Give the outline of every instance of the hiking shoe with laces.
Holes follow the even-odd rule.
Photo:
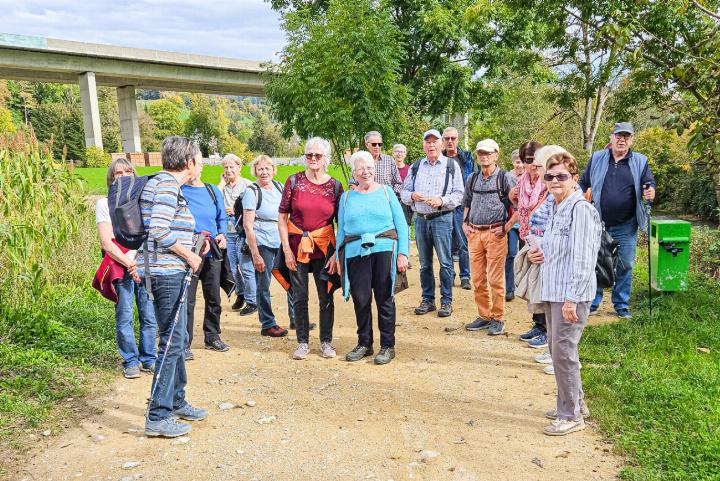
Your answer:
[[[429,313],[427,312],[435,311],[436,309],[434,302],[426,300],[423,299],[418,307],[416,307],[414,311],[416,315],[423,315]]]
[[[321,343],[320,349],[321,353],[322,358],[332,358],[336,357],[336,351],[334,347],[332,346],[330,342],[325,341]]]
[[[628,319],[632,318],[632,315],[629,309],[618,309],[616,312],[618,318],[623,319]]]
[[[438,311],[438,317],[449,317],[452,313],[452,304],[447,303],[445,304],[441,304],[441,308]]]
[[[298,360],[302,360],[306,358],[310,351],[308,343],[299,343],[296,348],[293,354],[293,359]]]
[[[240,316],[247,316],[257,312],[257,306],[254,304],[248,303],[238,312]]]
[[[475,331],[488,328],[491,322],[491,321],[478,316],[474,321],[465,325],[465,329],[469,331]]]
[[[583,418],[581,417],[577,420],[566,420],[556,419],[548,426],[543,429],[544,434],[551,436],[561,436],[569,434],[573,432],[580,431],[585,429],[585,424]]]
[[[244,306],[245,302],[245,300],[243,296],[237,296],[237,297],[234,303],[232,304],[231,309],[233,311],[239,311]]]
[[[139,365],[132,365],[134,366],[130,366],[123,368],[123,376],[127,379],[133,379],[138,378],[142,375],[140,373],[140,369]]]
[[[143,372],[154,373],[155,368],[155,364],[153,363],[154,364],[141,365],[139,370]]]
[[[590,417],[590,412],[586,404],[581,400],[580,407],[580,413],[583,418],[587,418]],[[553,409],[545,412],[544,415],[545,417],[552,420],[557,419],[557,409]]]
[[[488,335],[493,336],[502,335],[505,331],[504,326],[504,322],[497,320],[493,319],[490,323],[488,327]]]
[[[186,349],[184,354],[185,361],[189,361],[194,360],[194,355],[191,350],[187,349]]]
[[[205,349],[212,350],[219,352],[226,352],[231,348],[219,338],[217,338],[210,341],[205,341]]]
[[[530,330],[524,333],[519,336],[519,339],[526,342],[532,339],[545,333],[546,331],[536,325],[534,325]]]
[[[464,278],[465,279],[461,279],[460,285],[461,289],[467,290],[471,290],[472,288],[470,281],[470,279]]]
[[[539,349],[546,348],[548,345],[548,337],[546,333],[544,333],[528,341],[528,346],[532,348]]]
[[[288,334],[288,330],[276,325],[270,328],[265,328],[261,329],[261,335],[271,337],[283,337]]]
[[[188,434],[192,428],[190,424],[179,422],[175,417],[171,416],[160,420],[152,421],[146,418],[145,435],[149,437],[157,437],[159,436],[171,438],[182,436]]]
[[[395,356],[395,351],[393,347],[383,347],[375,357],[373,362],[377,365],[381,365],[388,364]]]
[[[206,409],[198,408],[186,403],[183,407],[173,410],[173,415],[179,418],[190,421],[199,421],[203,420],[208,416],[208,412]]]
[[[551,355],[549,351],[544,351],[544,352],[535,356],[535,362],[542,364],[551,364],[552,360]]]
[[[372,347],[362,346],[363,345],[358,345],[345,355],[345,360],[351,362],[358,361],[365,357],[370,356],[374,353]]]

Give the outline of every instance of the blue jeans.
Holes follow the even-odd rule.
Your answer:
[[[255,275],[255,271],[251,255],[240,253],[240,269],[244,287],[244,296],[246,303],[250,304],[257,305],[256,294],[257,289]],[[239,241],[241,246],[245,241],[242,237]]]
[[[505,271],[506,293],[513,293],[515,288],[514,281],[514,261],[518,251],[519,245],[519,230],[513,227],[508,233],[508,253],[505,262]]]
[[[130,275],[126,274],[124,278],[115,281],[115,287],[118,297],[118,302],[115,307],[116,339],[119,352],[123,360],[123,367],[125,368],[141,364],[146,367],[155,364],[157,355],[155,346],[156,328],[155,314],[152,302],[149,298],[144,285],[135,283]],[[139,345],[135,342],[134,321],[134,300],[137,304],[139,321]]]
[[[226,237],[227,241],[227,248],[226,248],[232,274],[236,284],[235,291],[236,295],[244,297],[244,281],[239,267],[240,259],[240,254],[239,250],[240,246],[240,238],[237,233],[228,233]]]
[[[464,206],[459,206],[453,211],[452,251],[453,255],[457,254],[460,273],[460,279],[470,279],[470,267],[468,247],[468,241],[462,229],[464,218]]]
[[[274,314],[272,310],[270,288],[272,277],[272,267],[280,248],[272,248],[260,245],[258,248],[260,254],[264,261],[266,267],[264,272],[255,271],[255,276],[257,291],[257,303],[259,320],[263,329],[268,329],[278,325]],[[294,324],[294,320],[292,290],[288,290],[287,294],[288,312],[291,324]]]
[[[422,299],[434,302],[435,296],[435,281],[433,269],[433,249],[436,253],[440,264],[440,282],[441,304],[448,304],[452,303],[452,286],[454,275],[454,269],[451,252],[453,225],[453,213],[427,220],[418,214],[415,222],[415,236],[418,249],[420,265],[420,277],[422,292]]]
[[[184,348],[187,337],[187,310],[184,303],[180,305],[181,295],[184,284],[185,273],[179,273],[171,275],[151,276],[155,312],[159,333],[158,351],[160,356],[156,364],[156,369],[153,379],[153,385],[158,384],[150,407],[148,418],[152,421],[168,418],[172,414],[173,409],[179,409],[185,405],[185,386],[187,382],[187,375],[185,367]],[[161,362],[167,343],[171,343],[164,363]],[[180,314],[171,337],[170,335],[176,313]]]
[[[612,289],[612,300],[615,310],[628,309],[631,294],[632,282],[632,273],[636,254],[638,225],[636,219],[634,218],[627,222],[619,225],[605,228],[611,237],[619,243],[619,260],[615,271],[616,277],[616,282]],[[592,303],[592,307],[597,307],[603,299],[603,289],[598,289],[595,298]]]

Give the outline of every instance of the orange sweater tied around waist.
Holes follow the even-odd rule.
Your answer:
[[[292,221],[288,221],[288,233],[302,236],[296,255],[296,261],[305,264],[310,263],[310,257],[314,251],[316,246],[327,256],[328,246],[331,245],[335,246],[336,240],[332,223],[310,232],[299,229]]]

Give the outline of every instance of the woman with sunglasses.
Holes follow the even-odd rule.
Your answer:
[[[290,285],[292,292],[298,346],[293,354],[293,359],[305,359],[309,353],[309,332],[310,328],[308,308],[309,288],[308,284],[309,272],[313,274],[319,301],[320,351],[322,357],[331,358],[336,356],[336,351],[331,344],[334,319],[334,305],[332,296],[327,287],[327,276],[323,273],[324,267],[331,276],[337,272],[337,265],[332,254],[335,247],[335,233],[333,224],[337,218],[339,198],[343,191],[342,185],[327,173],[327,167],[330,161],[331,147],[328,141],[317,136],[308,140],[305,147],[305,170],[289,177],[285,184],[279,208],[278,227],[286,266],[289,271]]]
[[[515,188],[510,192],[510,198],[517,207],[512,219],[518,222],[519,228],[517,232],[519,239],[524,242],[530,231],[530,218],[533,212],[543,204],[547,195],[547,189],[541,177],[545,167],[540,164],[541,160],[536,160],[536,152],[543,145],[535,141],[528,141],[519,148],[519,156],[526,169]],[[544,311],[529,304],[529,309],[533,314],[533,325],[530,330],[520,335],[520,339],[527,342],[530,347],[539,349],[547,347],[547,335]]]
[[[540,245],[532,248],[528,254],[529,261],[540,265],[540,298],[545,304],[546,317],[549,335],[550,347],[558,392],[557,396],[556,409],[546,412],[544,416],[554,420],[543,432],[548,435],[559,436],[585,429],[584,419],[589,413],[585,404],[580,375],[578,345],[588,318],[590,303],[595,296],[596,283],[595,266],[600,245],[601,223],[596,209],[587,201],[576,187],[579,176],[577,164],[573,156],[566,152],[552,155],[547,162],[544,180],[554,200],[550,210],[547,227]]]

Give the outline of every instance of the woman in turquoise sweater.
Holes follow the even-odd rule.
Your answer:
[[[346,355],[346,361],[357,361],[373,354],[372,301],[373,292],[377,306],[381,349],[373,361],[377,364],[388,364],[395,356],[395,331],[396,311],[394,299],[394,287],[396,272],[404,272],[408,266],[409,242],[408,228],[399,200],[388,187],[375,182],[375,162],[368,152],[360,151],[353,154],[350,160],[353,176],[358,183],[356,189],[344,193],[340,201],[337,238],[338,256],[343,275],[344,297],[352,296],[358,327],[358,345]]]

